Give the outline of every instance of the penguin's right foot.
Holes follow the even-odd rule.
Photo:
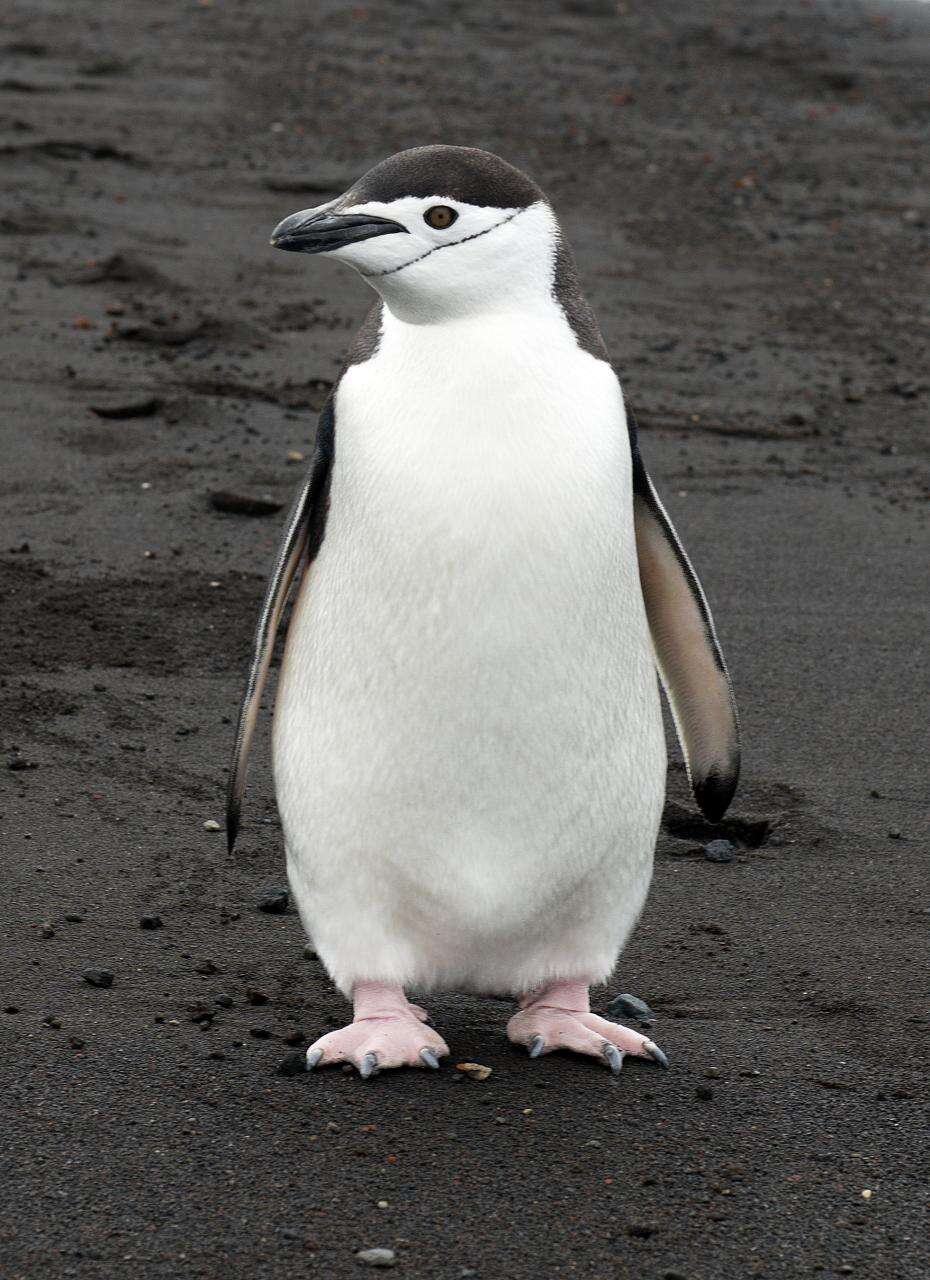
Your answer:
[[[448,1056],[449,1050],[443,1039],[425,1023],[427,1016],[424,1010],[408,1002],[401,987],[366,982],[357,984],[353,990],[354,1018],[351,1024],[322,1036],[307,1050],[307,1069],[347,1062],[354,1064],[364,1080],[384,1069],[406,1066],[439,1069],[439,1057]]]

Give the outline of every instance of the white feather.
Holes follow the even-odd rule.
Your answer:
[[[665,748],[652,649],[640,590],[631,503],[630,458],[621,391],[611,368],[582,351],[549,291],[553,245],[551,212],[536,205],[485,238],[486,249],[523,219],[540,218],[538,236],[521,236],[521,266],[511,294],[492,307],[473,304],[474,261],[445,320],[420,323],[410,310],[416,289],[390,294],[380,346],[373,358],[350,368],[337,389],[334,465],[325,540],[294,605],[281,676],[274,725],[274,769],[292,889],[306,927],[335,982],[346,993],[359,979],[496,993],[525,992],[548,978],[605,978],[645,902],[664,790]],[[464,247],[433,256],[410,270],[442,273],[455,298],[454,258]]]

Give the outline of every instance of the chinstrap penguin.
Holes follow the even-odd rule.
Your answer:
[[[666,756],[656,666],[666,687],[697,803],[710,820],[722,818],[735,790],[739,768],[738,728],[732,690],[703,590],[648,477],[594,315],[579,291],[570,251],[546,195],[527,176],[493,155],[471,148],[429,146],[402,152],[380,163],[337,199],[287,217],[272,233],[275,248],[330,256],[355,268],[378,294],[320,418],[313,465],[291,513],[262,608],[236,738],[226,817],[230,849],[236,839],[248,753],[277,628],[290,588],[297,589],[278,685],[273,734],[274,776],[292,891],[306,929],[336,986],[354,1002],[354,1021],[310,1046],[307,1067],[351,1061],[364,1076],[400,1065],[437,1067],[448,1047],[404,991],[440,988],[517,997],[506,1035],[534,1056],[559,1048],[598,1056],[616,1073],[626,1053],[667,1062],[648,1037],[590,1013],[588,988],[607,979],[645,903],[665,790]]]

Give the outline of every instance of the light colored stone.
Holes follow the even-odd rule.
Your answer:
[[[456,1063],[456,1069],[466,1075],[471,1079],[477,1081],[483,1081],[490,1077],[492,1073],[492,1068],[479,1063],[469,1062]]]
[[[356,1258],[367,1265],[375,1267],[394,1267],[396,1260],[396,1256],[393,1250],[385,1248],[376,1247],[356,1252]]]

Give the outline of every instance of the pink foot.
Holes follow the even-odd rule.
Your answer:
[[[348,1061],[354,1064],[363,1078],[368,1078],[382,1069],[403,1066],[423,1066],[438,1070],[439,1058],[449,1054],[448,1046],[436,1032],[424,1024],[428,1016],[423,1009],[408,1002],[401,987],[366,982],[357,984],[353,990],[354,1018],[350,1025],[322,1036],[307,1050],[307,1069]]]
[[[521,1010],[511,1018],[507,1027],[507,1036],[514,1043],[526,1045],[532,1058],[560,1048],[604,1058],[614,1075],[620,1073],[624,1055],[629,1054],[651,1058],[664,1067],[668,1067],[668,1060],[662,1050],[644,1035],[591,1013],[587,983],[575,981],[553,983],[520,999]]]

